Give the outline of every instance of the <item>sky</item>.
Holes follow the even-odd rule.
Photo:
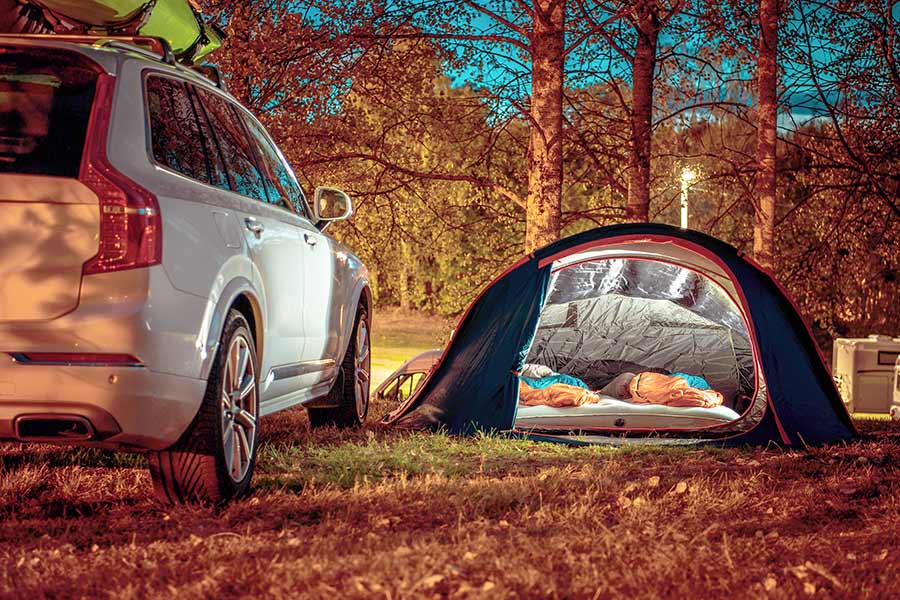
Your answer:
[[[727,71],[719,76],[710,76],[712,72],[699,61],[689,58],[716,51],[709,40],[697,34],[681,37],[670,28],[660,35],[660,49],[674,48],[683,55],[676,66],[669,60],[660,62],[658,67],[673,84],[686,75],[697,88],[694,99],[738,101],[752,107],[754,70],[752,61],[723,60],[719,66]],[[810,56],[826,98],[832,103],[839,99],[838,84],[828,68],[845,53],[845,49],[814,37],[811,41],[812,50],[802,61],[782,59],[781,102],[784,109],[780,119],[781,125],[788,128],[826,115],[825,107],[810,76],[810,66],[806,61]],[[462,67],[447,69],[454,85],[469,85],[503,95],[509,100],[527,98],[530,85],[530,63],[514,45],[491,42],[465,42],[470,47],[476,43],[477,51],[466,56],[475,57]],[[584,46],[570,54],[566,63],[568,87],[581,88],[604,83],[613,76],[627,82],[630,78],[630,66],[605,42],[601,40]],[[494,33],[509,34],[509,29],[498,25],[488,16],[471,9],[454,17],[448,28],[456,32],[473,34]],[[813,2],[797,3],[781,32],[781,47],[790,46],[801,38],[803,17],[815,17],[816,8]],[[510,4],[501,1],[484,0],[481,5],[493,9],[506,4],[507,10],[500,14],[507,19],[516,21],[516,15],[509,10]],[[892,13],[900,28],[900,1],[892,6]],[[675,27],[689,30],[690,23],[683,16]],[[744,82],[742,86],[726,86],[722,78]],[[509,107],[502,102],[495,109],[502,113],[508,111]],[[574,36],[569,34],[568,45]]]

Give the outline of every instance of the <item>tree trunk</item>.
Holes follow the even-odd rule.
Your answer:
[[[637,41],[633,58],[632,71],[633,84],[631,122],[631,152],[629,158],[629,177],[628,196],[626,206],[626,220],[630,222],[649,222],[652,117],[653,95],[657,46],[660,23],[654,0],[643,0],[635,7]]]
[[[526,228],[525,251],[530,252],[559,238],[560,231],[563,170],[562,144],[563,140],[563,115],[562,110],[564,63],[565,0],[535,0],[533,11],[533,28],[530,40],[532,64],[532,82],[529,173],[529,188],[526,209]]]
[[[409,246],[405,239],[401,239],[400,243],[401,251],[401,256],[399,272],[399,288],[398,292],[399,296],[399,304],[401,309],[406,310],[410,309],[412,304],[411,302],[409,285],[410,273],[411,254]]]
[[[776,158],[777,94],[777,52],[778,0],[760,0],[759,11],[760,34],[758,53],[758,108],[756,201],[754,205],[755,218],[754,223],[754,257],[758,263],[767,268],[772,268],[774,264],[775,242]]]

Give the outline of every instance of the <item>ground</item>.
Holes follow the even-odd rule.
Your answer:
[[[867,438],[847,445],[798,451],[772,449],[634,449],[580,448],[488,437],[469,439],[381,430],[374,424],[391,406],[374,406],[369,426],[359,431],[310,431],[302,408],[266,420],[253,495],[222,509],[207,507],[162,508],[150,499],[150,483],[139,455],[0,444],[0,597],[183,597],[258,596],[380,598],[481,598],[554,597],[558,598],[799,597],[886,598],[900,590],[900,425],[883,420],[858,421]],[[383,372],[418,351],[438,346],[449,330],[443,322],[392,313],[376,324],[375,355]]]

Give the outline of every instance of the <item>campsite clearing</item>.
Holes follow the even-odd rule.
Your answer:
[[[900,425],[880,419],[857,422],[877,438],[806,451],[657,448],[578,448],[489,437],[470,439],[380,429],[372,425],[360,431],[309,430],[303,410],[293,410],[266,420],[254,495],[223,509],[188,507],[161,509],[150,501],[150,483],[139,456],[0,444],[0,596],[205,597],[233,594],[320,597],[624,597],[667,598],[688,596],[797,598],[802,597],[882,598],[892,596],[900,584],[896,561],[900,548]],[[386,340],[396,351],[439,342],[420,333]],[[392,406],[373,405],[372,424]]]

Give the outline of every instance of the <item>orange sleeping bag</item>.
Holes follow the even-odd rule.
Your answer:
[[[704,390],[690,387],[685,378],[649,372],[643,372],[634,377],[629,385],[629,389],[634,403],[643,403],[663,405],[675,407],[694,407],[713,408],[723,404],[723,395],[713,390]]]
[[[533,388],[520,379],[519,386],[519,403],[524,406],[546,406],[559,408],[600,402],[601,398],[598,394],[583,388],[562,383],[557,383],[542,389]]]
[[[631,402],[679,407],[692,407],[713,408],[723,404],[723,396],[716,391],[692,388],[684,378],[649,372],[643,372],[633,377],[628,387],[631,397]],[[581,406],[587,404],[598,403],[605,398],[599,394],[580,387],[561,383],[557,383],[541,389],[535,389],[520,380],[519,385],[520,404],[524,406],[545,406],[557,408]]]

